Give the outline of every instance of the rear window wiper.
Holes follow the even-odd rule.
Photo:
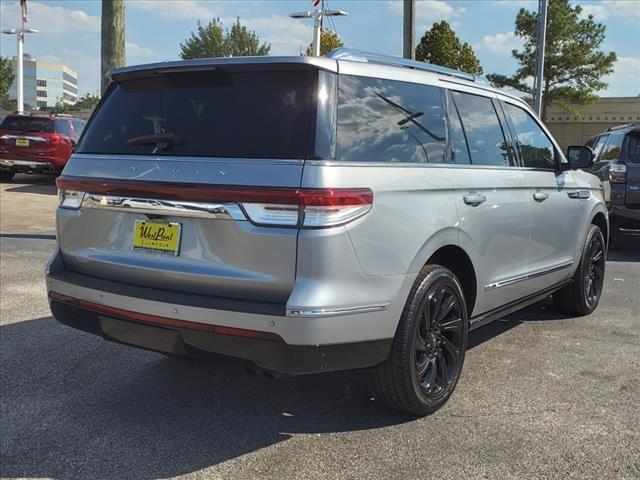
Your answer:
[[[160,150],[164,150],[171,146],[177,145],[181,143],[181,139],[180,137],[170,133],[161,133],[159,134],[153,134],[134,137],[127,140],[127,145],[155,145],[155,147],[151,154],[155,154]]]

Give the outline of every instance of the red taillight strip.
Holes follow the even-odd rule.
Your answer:
[[[79,299],[55,292],[50,291],[49,296],[56,301],[118,318],[152,324],[170,327],[204,331],[212,333],[242,337],[283,342],[284,340],[278,335],[271,332],[257,331],[232,327],[211,325],[202,323],[181,320],[141,313],[93,303],[85,300]]]
[[[287,204],[309,206],[340,206],[365,205],[373,203],[373,192],[366,188],[342,188],[306,189],[283,187],[223,186],[202,184],[141,181],[67,176],[61,176],[55,181],[59,189],[73,190],[96,194],[145,198],[159,198],[169,200],[245,203],[278,204]]]

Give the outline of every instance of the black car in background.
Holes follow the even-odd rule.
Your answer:
[[[618,235],[636,235],[640,245],[640,128],[633,123],[612,127],[588,140],[585,144],[594,150],[596,156],[594,163],[590,171],[601,179],[606,191],[610,189],[610,202],[609,206],[611,231],[611,239]]]

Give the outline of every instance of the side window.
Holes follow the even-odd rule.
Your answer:
[[[628,158],[631,162],[636,163],[640,163],[640,137],[635,134],[629,136],[628,153]]]
[[[72,124],[74,129],[77,133],[79,135],[81,134],[86,124],[87,123],[81,120],[72,120]]]
[[[73,137],[73,131],[72,133],[71,127],[68,120],[64,119],[56,119],[55,122],[55,129],[57,133],[60,133],[69,137]]]
[[[465,132],[471,158],[471,163],[481,165],[499,165],[506,166],[510,165],[509,150],[496,111],[490,98],[476,95],[457,92],[451,92],[453,97]]]
[[[455,104],[449,95],[447,97],[447,115],[449,128],[450,144],[450,162],[458,164],[471,164],[466,137],[461,121],[460,116]]]
[[[604,146],[608,140],[609,136],[607,133],[606,135],[602,135],[597,137],[594,137],[594,141],[593,146],[589,145],[587,146],[591,146],[595,153],[595,157],[596,161],[600,161],[600,156]]]
[[[541,168],[552,169],[556,169],[555,149],[551,141],[530,114],[521,108],[507,103],[503,103],[505,112],[509,118],[513,129],[514,139],[521,158],[525,167]]]
[[[626,135],[622,132],[618,133],[612,133],[609,137],[609,139],[601,154],[599,160],[616,160],[619,158],[625,136]]]
[[[339,77],[339,96],[337,114],[337,159],[341,161],[372,162],[438,163],[443,163],[446,138],[442,91],[439,87],[395,81],[345,75]]]

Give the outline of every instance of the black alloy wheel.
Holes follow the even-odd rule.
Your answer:
[[[393,409],[419,416],[431,414],[444,405],[454,390],[461,373],[467,344],[468,318],[464,294],[460,283],[452,271],[440,265],[426,265],[419,273],[411,289],[400,319],[388,358],[381,364],[368,370],[373,396]]]
[[[430,290],[421,305],[419,313],[419,322],[415,335],[415,371],[419,385],[424,395],[436,399],[446,394],[460,373],[463,343],[463,324],[460,300],[451,286],[444,284]]]

